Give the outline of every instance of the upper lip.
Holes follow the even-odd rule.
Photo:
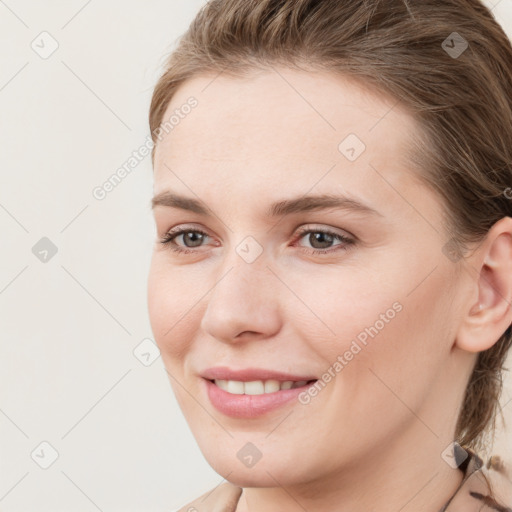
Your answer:
[[[232,369],[225,367],[213,367],[207,369],[199,374],[204,378],[210,380],[227,380],[247,382],[259,380],[296,381],[302,381],[317,380],[316,376],[306,375],[297,375],[261,368],[252,368]]]

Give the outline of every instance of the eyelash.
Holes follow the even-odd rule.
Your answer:
[[[329,235],[341,242],[342,244],[323,250],[317,249],[309,250],[305,247],[299,246],[300,249],[305,249],[307,253],[315,255],[324,255],[339,251],[339,250],[346,251],[351,246],[355,244],[355,240],[327,229],[309,229],[305,228],[299,232],[295,240],[298,241],[306,235],[312,233],[320,233]],[[163,238],[159,241],[162,245],[166,246],[174,252],[182,254],[187,254],[197,252],[195,249],[184,249],[174,243],[174,239],[180,235],[186,233],[198,233],[204,236],[209,236],[208,234],[200,229],[180,228],[180,229],[166,233]]]

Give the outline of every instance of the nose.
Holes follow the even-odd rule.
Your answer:
[[[218,340],[227,343],[232,343],[252,339],[261,339],[270,337],[277,333],[281,327],[281,318],[279,308],[279,281],[263,261],[248,263],[237,256],[229,260],[229,264],[222,267],[223,271],[216,280],[207,300],[207,305],[202,318],[201,326],[204,332]]]

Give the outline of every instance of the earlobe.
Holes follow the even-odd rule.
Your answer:
[[[475,283],[477,294],[477,300],[469,304],[468,311],[459,328],[456,339],[456,346],[469,352],[478,352],[486,350],[493,346],[512,323],[512,218],[504,217],[493,226],[489,232],[484,243],[468,260],[468,269],[476,276]]]

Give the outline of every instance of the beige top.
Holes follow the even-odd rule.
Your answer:
[[[464,477],[458,489],[442,508],[438,512],[512,512],[512,476],[510,468],[506,468],[499,456],[493,455],[485,465],[480,457],[466,447],[469,457],[457,468],[463,472]],[[242,494],[243,489],[230,483],[226,482],[205,493],[195,500],[181,508],[176,512],[236,512],[237,505]],[[494,491],[494,497],[491,497],[487,481]]]

